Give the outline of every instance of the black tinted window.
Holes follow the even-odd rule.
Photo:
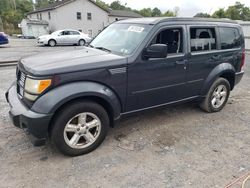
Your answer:
[[[230,28],[222,27],[220,28],[219,28],[221,39],[221,49],[227,49],[236,48],[240,46],[240,36],[238,30],[235,28]]]
[[[76,31],[70,31],[70,34],[73,35],[80,35],[80,33]]]
[[[216,48],[216,37],[215,28],[191,28],[190,30],[190,34],[191,40],[190,38],[191,48],[191,52],[200,51],[204,51],[215,50]]]
[[[182,53],[183,51],[183,33],[182,28],[173,28],[169,29],[166,29],[162,31],[155,37],[151,43],[151,45],[154,44],[166,44],[168,47],[168,53],[171,54],[178,53]]]

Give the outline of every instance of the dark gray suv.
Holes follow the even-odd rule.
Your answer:
[[[235,22],[228,20],[181,18],[143,18],[139,19],[124,20],[114,23],[101,32],[90,44],[82,49],[62,52],[42,54],[25,58],[20,61],[17,67],[16,75],[17,79],[6,93],[6,98],[11,107],[10,116],[15,126],[25,129],[30,132],[36,145],[44,144],[46,139],[50,138],[60,151],[64,154],[74,156],[88,153],[96,148],[103,142],[109,127],[113,127],[118,120],[124,115],[156,107],[193,100],[199,103],[201,108],[207,112],[218,112],[226,105],[230,92],[241,79],[244,73],[242,69],[245,61],[244,37],[241,27]]]

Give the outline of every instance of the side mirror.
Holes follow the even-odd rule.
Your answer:
[[[145,49],[144,50],[143,57],[148,58],[146,59],[151,58],[166,58],[167,56],[167,52],[168,50],[167,45],[163,44],[154,44],[150,46]]]

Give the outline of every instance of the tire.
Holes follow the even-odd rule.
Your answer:
[[[77,156],[81,155],[86,154],[96,149],[103,141],[106,137],[110,122],[109,117],[105,109],[100,105],[91,101],[79,101],[66,106],[63,110],[61,110],[58,114],[54,121],[54,125],[51,132],[51,139],[54,144],[59,151],[66,155],[71,156]],[[80,123],[79,118],[81,121]]]
[[[81,39],[80,39],[78,43],[79,46],[84,46],[86,44],[85,40]]]
[[[52,39],[48,41],[48,45],[52,47],[56,46],[56,41],[53,39]]]
[[[205,98],[200,104],[200,108],[205,111],[211,113],[218,112],[222,110],[226,104],[230,94],[230,90],[231,90],[229,81],[223,78],[217,78],[210,88]]]

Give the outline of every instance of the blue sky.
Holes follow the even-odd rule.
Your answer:
[[[198,12],[203,12],[212,13],[219,8],[226,8],[231,5],[234,5],[237,0],[206,0],[207,1],[201,0],[120,0],[123,4],[127,3],[127,6],[137,9],[148,8],[148,7],[152,8],[157,7],[161,9],[163,11],[169,10],[173,10],[175,7],[179,7],[180,11],[179,12],[179,16],[193,16]],[[240,2],[250,7],[250,0],[238,0]],[[105,2],[110,3],[115,0],[104,0]]]

